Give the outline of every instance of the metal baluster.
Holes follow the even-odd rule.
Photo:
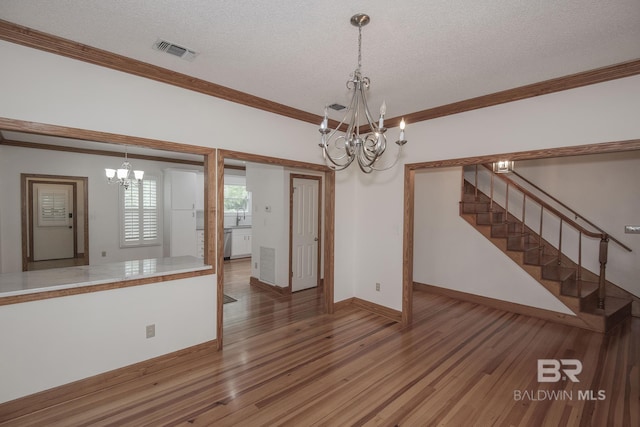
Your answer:
[[[508,222],[509,206],[509,184],[507,181],[506,191],[505,210],[505,216],[503,222]]]
[[[476,163],[475,168],[475,194],[474,192],[475,200],[479,199],[478,198],[478,166]]]
[[[524,234],[525,230],[525,223],[526,205],[526,194],[523,193],[523,197],[522,214],[522,222],[521,233]]]
[[[558,253],[558,257],[557,264],[559,265],[561,264],[562,250],[562,234],[563,220],[561,217],[560,219],[559,236]]]
[[[580,229],[579,234],[578,256],[578,261],[577,282],[577,286],[578,298],[581,298],[582,288],[581,278],[582,260],[581,262],[582,256],[582,232]]]
[[[493,222],[493,206],[494,186],[494,173],[491,173],[490,193],[490,211],[492,216],[491,218],[491,222]]]
[[[603,234],[601,238],[599,250],[600,274],[599,280],[598,301],[598,306],[601,310],[605,308],[606,289],[606,282],[605,271],[608,255],[608,244],[609,238],[607,234]]]
[[[544,247],[542,243],[543,223],[544,206],[540,204],[541,208],[540,218],[539,235],[539,262],[542,263],[542,258],[544,254]]]

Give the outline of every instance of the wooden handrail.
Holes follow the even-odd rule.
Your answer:
[[[557,264],[561,265],[562,251],[562,234],[563,224],[566,223],[575,229],[579,232],[578,256],[577,289],[579,299],[582,295],[582,288],[580,280],[582,265],[582,236],[585,235],[594,238],[599,238],[599,256],[600,270],[598,288],[598,308],[605,309],[606,289],[606,266],[608,259],[608,244],[610,237],[608,234],[596,226],[590,223],[594,227],[598,229],[600,233],[590,231],[553,207],[528,190],[512,180],[501,174],[496,174],[490,166],[483,164],[492,176],[491,183],[491,192],[493,196],[493,177],[497,176],[506,183],[506,193],[505,210],[508,214],[508,205],[509,199],[508,195],[510,186],[514,187],[523,194],[522,221],[522,230],[524,233],[525,222],[526,202],[527,198],[531,199],[539,204],[541,208],[540,232],[542,235],[542,217],[545,209],[560,218],[558,254]],[[533,184],[529,183],[560,204],[575,213],[575,212]],[[478,178],[477,180],[478,169],[476,164],[476,176],[475,180],[476,192],[478,191]],[[528,182],[527,180],[516,174],[518,176]],[[618,242],[617,243],[626,248],[625,246]]]
[[[590,237],[603,239],[604,237],[609,238],[608,234],[604,232],[597,233],[586,229],[567,216],[551,206],[525,188],[501,174],[496,174],[496,176],[503,180],[507,184],[514,187],[531,199],[535,201],[542,206],[548,211],[551,212],[557,216],[577,230]],[[486,165],[482,165],[486,168],[493,174],[492,168]]]
[[[614,237],[607,233],[602,229],[567,205],[550,194],[538,186],[521,175],[514,171],[512,173],[548,197],[560,205],[574,214],[575,216],[580,218],[593,227],[602,233],[607,234],[611,240],[629,252],[632,252],[632,249],[627,246]]]

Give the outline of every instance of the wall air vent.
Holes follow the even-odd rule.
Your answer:
[[[198,54],[194,51],[164,40],[158,39],[153,46],[153,48],[159,51],[167,53],[188,61],[193,61]]]

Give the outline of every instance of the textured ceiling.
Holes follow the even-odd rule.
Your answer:
[[[346,80],[357,64],[357,29],[348,22],[353,13],[363,12],[371,15],[371,23],[363,29],[362,70],[373,81],[368,102],[376,108],[385,99],[389,118],[553,78],[640,58],[640,0],[406,0],[395,2],[376,0],[277,1],[165,0],[0,0],[0,19],[15,23],[202,79],[315,114],[321,115],[324,105],[336,102],[346,104]],[[152,46],[158,37],[194,50],[199,54],[191,63],[154,50]]]

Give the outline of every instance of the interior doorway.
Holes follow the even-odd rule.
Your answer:
[[[21,174],[22,251],[23,271],[54,268],[89,264],[89,259],[87,181],[87,177],[54,176]]]
[[[289,263],[291,272],[289,285],[292,293],[318,286],[320,278],[320,269],[321,225],[320,221],[321,211],[321,200],[320,195],[321,177],[308,175],[290,174],[290,221],[289,244],[290,250]]]
[[[293,317],[306,316],[312,313],[333,313],[334,307],[333,268],[335,208],[335,171],[321,165],[218,149],[217,169],[218,195],[218,206],[224,206],[225,167],[231,162],[249,163],[256,166],[252,171],[251,183],[252,203],[252,246],[256,248],[247,266],[224,260],[224,230],[227,226],[222,215],[217,218],[218,287],[217,340],[218,350],[223,347],[224,336],[228,336],[231,342],[237,342],[244,337],[272,327],[274,310],[295,306]],[[319,225],[315,253],[318,259],[312,264],[316,274],[316,286],[295,293],[291,293],[290,233],[290,216],[286,213],[291,207],[289,188],[291,180],[290,175],[299,174],[301,178],[317,179],[317,194],[321,201],[316,204]],[[241,273],[243,282],[247,271],[251,269],[248,298],[224,304],[227,289],[231,290],[228,285]],[[235,317],[235,311],[242,310],[244,317]],[[267,170],[269,166],[276,166],[277,170]]]

